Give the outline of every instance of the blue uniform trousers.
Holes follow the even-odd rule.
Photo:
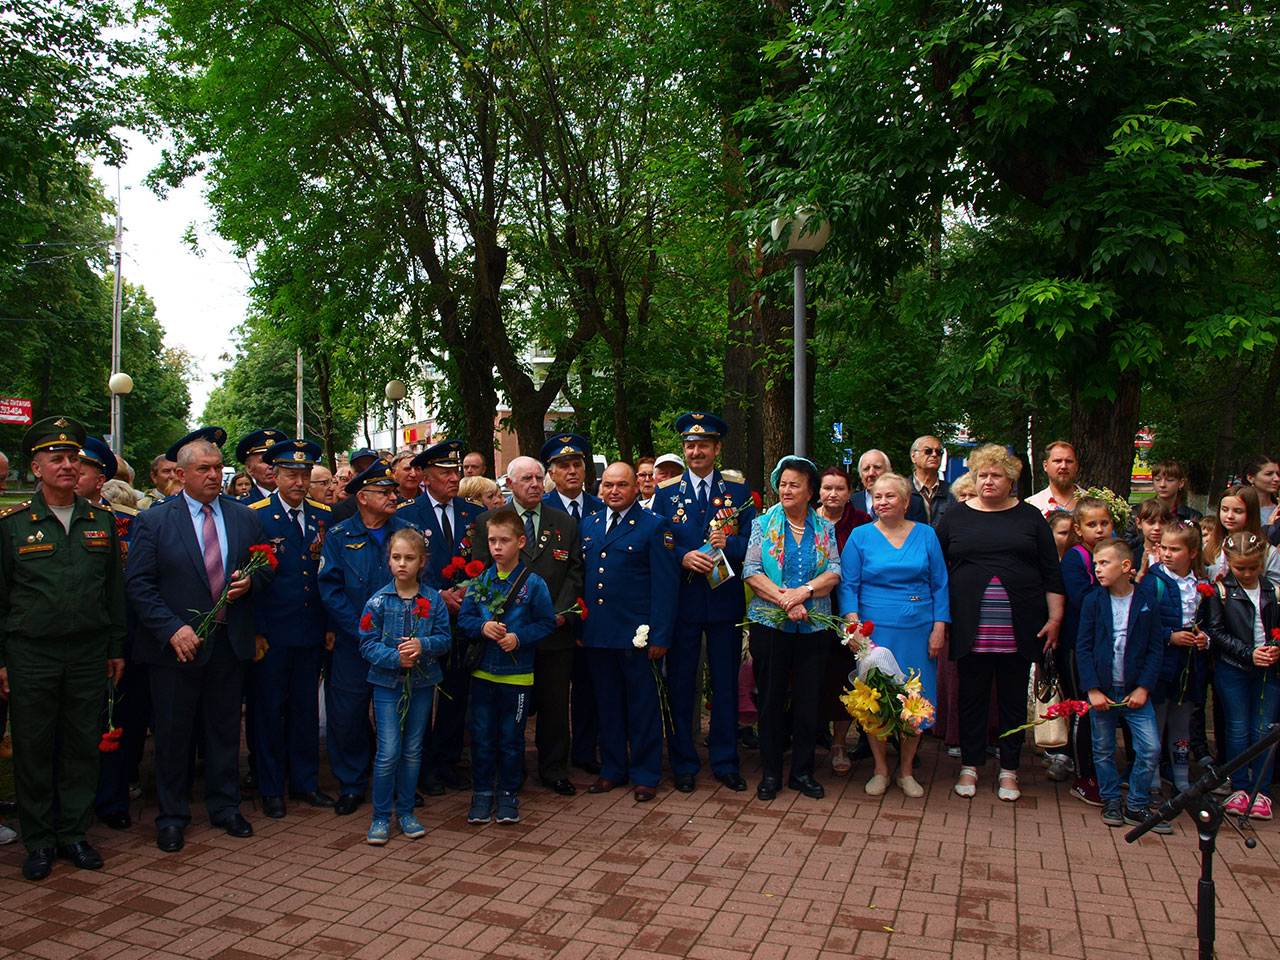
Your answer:
[[[283,797],[286,786],[293,792],[310,793],[318,790],[319,736],[318,685],[324,648],[314,646],[271,646],[251,674],[250,702],[254,705],[256,720],[253,731],[259,794],[271,797]]]
[[[371,693],[367,680],[368,664],[360,655],[355,640],[340,635],[336,641],[325,686],[326,722],[326,748],[331,770],[339,782],[341,795],[364,796],[368,783],[372,755],[373,735],[369,717]]]
[[[665,658],[670,701],[674,731],[669,732],[668,749],[673,774],[698,774],[700,761],[696,751],[693,724],[698,695],[697,670],[704,631],[706,635],[707,665],[712,690],[709,758],[712,771],[717,774],[738,774],[737,731],[738,706],[737,691],[738,670],[741,657],[741,629],[732,622],[691,622],[678,620],[673,631],[673,643]]]
[[[657,682],[646,650],[586,648],[586,652],[595,692],[599,719],[602,762],[601,777],[620,784],[630,779],[637,786],[656,787],[661,777],[662,747],[660,709]]]
[[[600,738],[598,713],[593,685],[592,672],[588,665],[587,650],[575,646],[572,652],[572,671],[570,693],[570,704],[572,739],[571,756],[573,764],[580,765],[597,762]]]
[[[462,663],[466,641],[455,635],[451,652],[440,661],[443,675],[439,688],[441,695],[436,699],[434,723],[428,732],[423,747],[423,761],[420,779],[424,784],[446,771],[454,771],[461,759],[467,717],[468,697],[471,684],[471,674]]]

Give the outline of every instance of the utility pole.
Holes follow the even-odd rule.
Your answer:
[[[296,402],[296,426],[295,437],[301,440],[304,436],[304,412],[303,389],[303,354],[300,346],[296,352],[296,373],[295,380]]]
[[[121,213],[122,197],[120,182],[120,172],[117,168],[117,211],[114,240],[114,279],[111,356],[111,375],[121,372],[122,330],[122,217]],[[123,398],[120,394],[113,391],[111,395],[110,420],[111,447],[115,453],[122,453],[123,431],[122,414]]]

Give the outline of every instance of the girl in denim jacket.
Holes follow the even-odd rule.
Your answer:
[[[422,837],[426,831],[413,812],[424,737],[430,719],[435,687],[443,674],[436,659],[449,651],[452,642],[447,608],[437,591],[419,581],[427,562],[427,549],[422,535],[411,527],[393,531],[388,544],[388,560],[393,580],[369,598],[360,622],[360,652],[368,664],[378,744],[373,765],[373,815],[366,842],[374,846],[387,844],[393,805],[402,834],[411,840]]]

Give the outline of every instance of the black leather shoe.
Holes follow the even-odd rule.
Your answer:
[[[675,789],[682,793],[691,793],[695,790],[696,784],[696,776],[693,774],[677,774],[673,777]]]
[[[566,796],[575,796],[577,791],[574,785],[566,778],[553,780],[541,779],[543,786],[559,795]]]
[[[61,846],[57,848],[57,855],[61,858],[69,860],[79,869],[94,870],[100,869],[103,865],[103,858],[88,841],[80,841],[75,843]]]
[[[776,798],[780,788],[779,782],[776,778],[766,777],[761,780],[756,791],[758,799],[764,801],[770,801]]]
[[[171,853],[179,851],[184,847],[184,833],[182,828],[177,826],[160,827],[157,834],[157,846],[162,852]]]
[[[97,818],[100,823],[113,830],[122,830],[129,829],[132,825],[132,821],[131,816],[127,813],[110,813],[112,814],[99,815]]]
[[[601,769],[601,765],[593,760],[585,761],[574,761],[572,766],[585,772],[593,776],[599,776]]]
[[[214,825],[223,828],[228,835],[238,838],[247,838],[253,835],[253,827],[238,811],[218,821]]]
[[[626,781],[613,781],[599,776],[588,788],[588,794],[596,794],[607,793],[618,787],[625,785]]]
[[[273,819],[281,819],[285,817],[286,813],[286,805],[282,797],[275,796],[263,796],[261,799],[262,813],[266,816]]]
[[[825,796],[825,789],[811,775],[791,776],[788,782],[788,787],[814,799],[819,799]]]
[[[43,880],[50,874],[56,854],[55,848],[49,847],[36,849],[29,852],[27,857],[22,866],[22,873],[25,879],[32,881]]]
[[[292,792],[288,795],[291,800],[300,801],[317,808],[329,808],[335,806],[335,799],[331,796],[321,791],[317,790],[310,792]]]
[[[351,815],[363,802],[363,797],[359,795],[347,794],[341,794],[337,800],[334,807],[335,813],[340,816]]]
[[[257,780],[252,768],[245,775],[242,780],[242,788],[248,791],[254,791],[257,787]]]
[[[747,784],[744,778],[738,773],[717,773],[714,778],[724,786],[732,790],[741,792],[746,790]]]

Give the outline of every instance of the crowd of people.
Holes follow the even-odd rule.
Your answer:
[[[294,802],[349,816],[371,801],[367,843],[423,837],[426,798],[470,790],[469,823],[518,823],[526,778],[525,721],[534,714],[537,783],[561,797],[577,794],[572,767],[590,774],[589,794],[630,788],[637,803],[654,799],[666,769],[676,791],[698,790],[702,700],[710,690],[705,762],[720,786],[745,792],[741,752],[759,745],[761,802],[787,788],[817,799],[825,793],[817,748],[826,743],[830,777],[846,776],[861,757],[872,761],[864,792],[922,798],[917,745],[927,730],[958,760],[954,794],[975,797],[987,759],[997,757],[996,796],[1018,801],[1030,678],[1079,704],[1062,743],[1044,751],[1047,773],[1113,826],[1142,821],[1165,786],[1187,787],[1193,757],[1237,755],[1280,718],[1280,556],[1271,543],[1280,465],[1261,457],[1204,519],[1186,504],[1186,473],[1171,460],[1153,468],[1154,495],[1135,511],[1108,492],[1080,488],[1075,448],[1057,440],[1043,453],[1049,486],[1023,501],[1016,492],[1024,463],[999,444],[972,449],[965,473],[948,484],[938,437],[917,438],[904,475],[877,449],[861,454],[856,474],[787,455],[769,475],[771,506],[718,461],[728,424],[710,412],[689,412],[676,421],[682,453],[607,465],[595,495],[586,488],[589,441],[567,432],[508,464],[500,483],[486,476],[488,458],[450,439],[385,458],[361,448],[331,472],[315,443],[260,429],[235,444],[240,471],[224,482],[223,429],[200,427],[151,463],[151,489],[135,491],[129,465],[68,417],[42,420],[23,439],[37,487],[32,499],[0,513],[0,696],[7,697],[25,877],[42,880],[60,857],[88,870],[103,864],[86,835],[92,817],[113,830],[130,828],[148,733],[154,745],[157,846],[168,853],[183,848],[198,761],[209,821],[237,838],[254,834],[241,809],[242,788],[256,789],[264,816],[283,819]],[[926,705],[912,729],[869,728],[856,741],[842,697],[874,647]],[[1269,820],[1271,771],[1263,759],[1233,777],[1227,811]],[[321,696],[325,752],[333,793],[321,786]],[[1117,752],[1117,726],[1127,729],[1127,756]]]

